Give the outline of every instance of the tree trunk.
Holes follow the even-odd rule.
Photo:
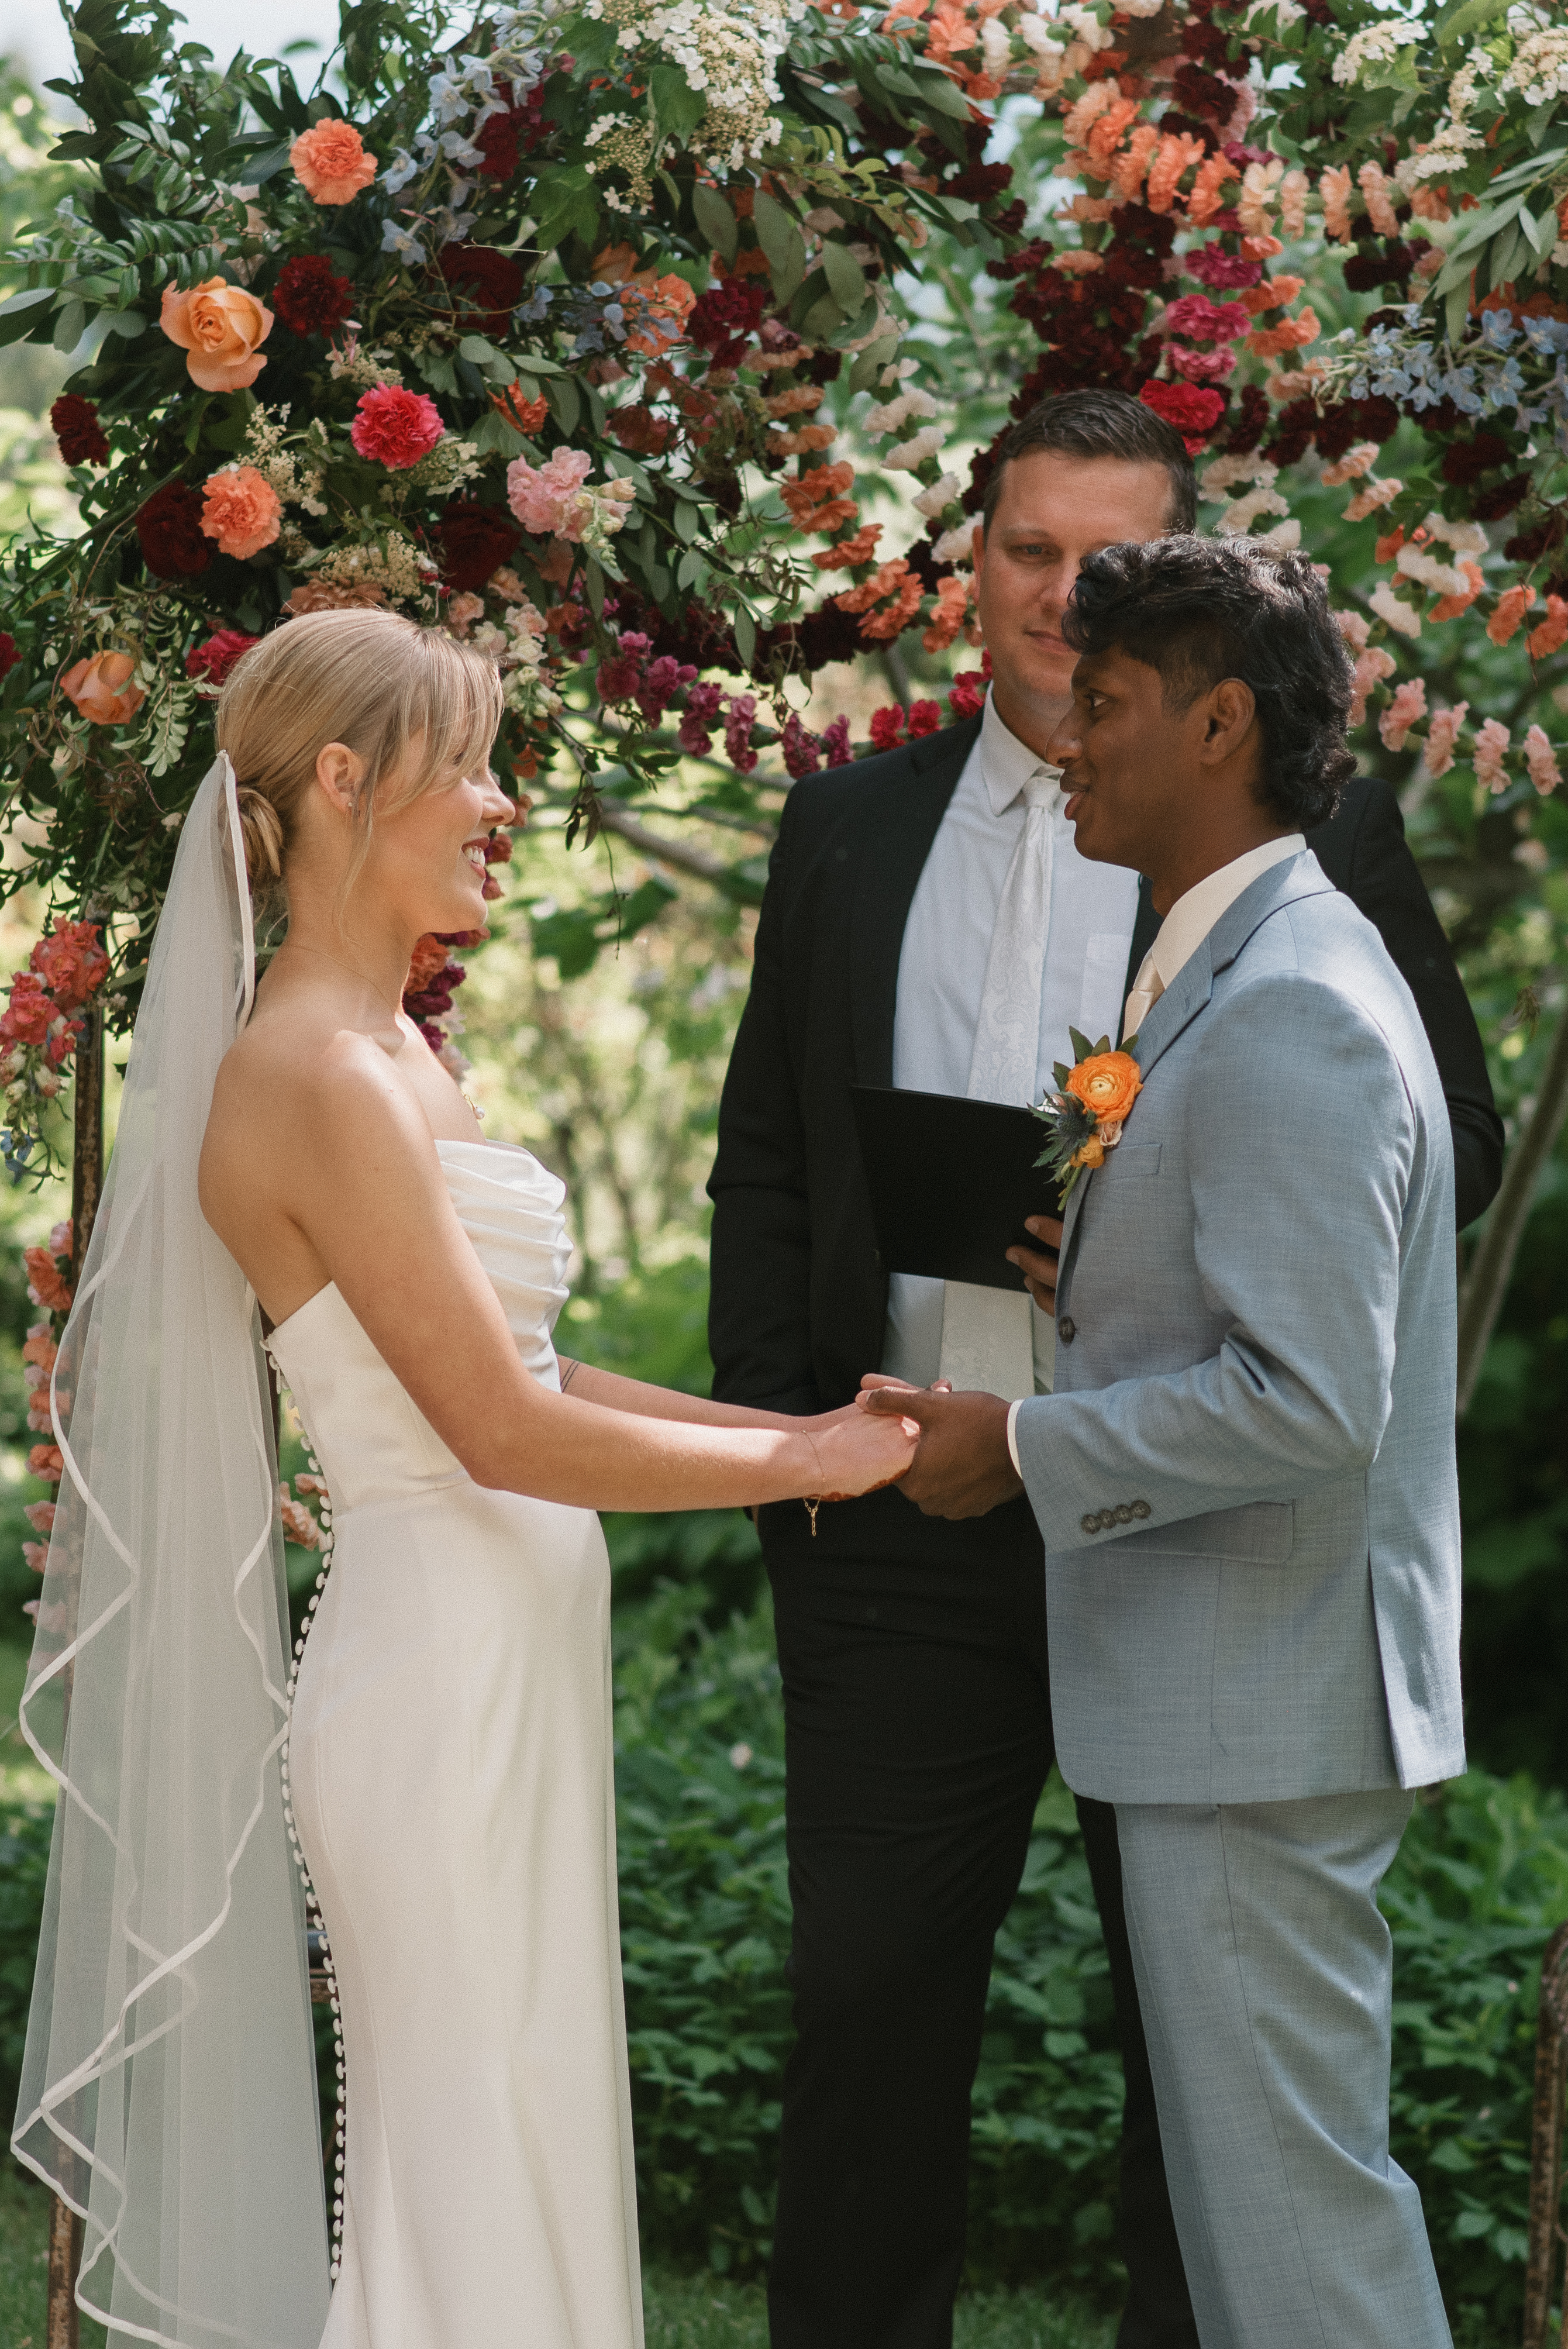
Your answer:
[[[1460,1307],[1457,1411],[1461,1418],[1468,1409],[1507,1287],[1540,1174],[1553,1149],[1568,1110],[1568,1009],[1566,1006],[1560,1018],[1533,1110],[1518,1135],[1505,1166],[1501,1185],[1463,1290]]]

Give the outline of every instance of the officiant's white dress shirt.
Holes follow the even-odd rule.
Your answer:
[[[1003,724],[988,694],[980,735],[963,770],[916,886],[903,936],[897,978],[892,1078],[894,1087],[965,1096],[999,899],[1025,818],[1024,786],[1037,771],[1056,772]],[[1080,857],[1058,793],[1052,813],[1054,861],[1033,1102],[1051,1085],[1053,1062],[1070,1058],[1069,1024],[1094,1039],[1119,1033],[1128,957],[1137,911],[1138,875]],[[944,1317],[944,1283],[923,1276],[892,1275],[882,1371],[923,1386],[939,1373]],[[1055,1325],[1034,1309],[1037,1388],[1048,1388]]]
[[[1277,864],[1304,852],[1306,844],[1303,833],[1295,833],[1259,845],[1203,878],[1172,905],[1137,975],[1127,1003],[1127,1030],[1134,1036],[1140,1023],[1235,900],[1261,874]],[[1019,1403],[1015,1400],[1007,1419],[1007,1443],[1015,1469],[1021,1473],[1015,1433]]]

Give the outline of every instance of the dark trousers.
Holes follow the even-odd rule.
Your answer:
[[[1020,1884],[1034,1813],[1053,1759],[1043,1573],[1037,1561],[960,1567],[835,1561],[780,1564],[772,1575],[786,1713],[788,1842],[793,1925],[790,1967],[798,2041],[785,2072],[779,2204],[769,2293],[772,2349],[951,2349],[953,2302],[965,2251],[971,2088],[977,2064],[995,1936]],[[1118,2349],[1196,2349],[1197,2337],[1172,2218],[1126,1929],[1113,1806],[1080,1799],[1078,1808],[1107,1944],[1126,2074],[1119,2240],[1130,2279]]]

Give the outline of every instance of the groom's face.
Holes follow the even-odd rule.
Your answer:
[[[1078,658],[1073,674],[1071,710],[1057,727],[1047,754],[1063,767],[1064,812],[1074,825],[1077,848],[1087,858],[1150,871],[1154,844],[1164,838],[1191,795],[1195,742],[1201,740],[1202,713],[1198,708],[1176,713],[1167,709],[1161,673],[1117,648]]]

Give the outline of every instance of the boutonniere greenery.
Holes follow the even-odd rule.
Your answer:
[[[1070,1067],[1058,1061],[1053,1068],[1057,1089],[1032,1112],[1047,1127],[1047,1142],[1036,1165],[1048,1168],[1058,1181],[1060,1201],[1064,1206],[1081,1173],[1102,1164],[1107,1151],[1115,1147],[1143,1081],[1132,1050],[1138,1038],[1128,1038],[1122,1050],[1112,1050],[1108,1036],[1092,1044],[1077,1029],[1068,1029],[1076,1062]]]

